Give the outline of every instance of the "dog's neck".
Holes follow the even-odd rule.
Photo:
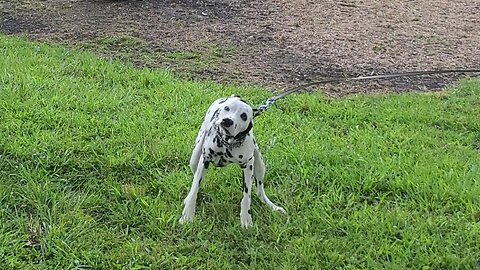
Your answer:
[[[251,130],[253,126],[252,122],[250,122],[249,126],[243,131],[237,134],[236,136],[224,135],[220,132],[220,128],[218,125],[216,128],[217,132],[216,133],[216,137],[219,142],[224,146],[230,150],[234,148],[240,147],[243,143]]]

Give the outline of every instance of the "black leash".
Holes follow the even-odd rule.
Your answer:
[[[278,100],[282,98],[295,92],[299,91],[308,87],[322,84],[333,83],[345,82],[358,81],[380,79],[384,79],[402,77],[408,77],[426,75],[442,74],[451,73],[479,73],[480,69],[471,69],[459,70],[456,69],[452,70],[446,70],[424,71],[418,71],[399,73],[386,74],[366,76],[352,77],[338,78],[330,79],[319,81],[312,82],[289,89],[286,90],[275,96],[268,98],[265,103],[257,107],[254,111],[254,117],[257,117],[265,111]]]

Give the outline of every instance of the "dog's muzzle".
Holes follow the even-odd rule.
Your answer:
[[[227,128],[233,125],[234,122],[232,122],[234,121],[228,118],[224,118],[224,120],[223,118],[220,124],[222,127]]]

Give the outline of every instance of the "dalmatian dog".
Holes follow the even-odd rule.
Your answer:
[[[200,184],[210,164],[216,167],[223,167],[231,163],[235,163],[239,165],[243,172],[243,197],[241,201],[240,220],[241,226],[246,228],[252,226],[252,220],[250,212],[252,177],[254,177],[256,186],[256,193],[260,199],[275,211],[285,213],[285,210],[271,202],[265,193],[263,183],[265,171],[265,165],[255,140],[252,129],[253,125],[253,110],[249,105],[237,96],[230,96],[232,97],[218,99],[209,107],[196,139],[194,148],[191,156],[190,163],[191,170],[194,175],[192,184],[190,190],[183,203],[184,207],[181,217],[179,221],[182,224],[191,221],[194,215],[196,199]]]

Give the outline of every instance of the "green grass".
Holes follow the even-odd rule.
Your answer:
[[[10,37],[0,37],[0,269],[84,269],[217,269],[221,268],[276,269],[384,268],[391,269],[472,269],[480,267],[480,86],[479,79],[464,80],[458,88],[443,92],[426,94],[414,93],[329,99],[317,93],[289,96],[255,121],[255,133],[267,165],[266,190],[272,200],[287,209],[287,215],[274,214],[254,196],[252,204],[253,228],[246,230],[240,227],[241,174],[239,168],[211,169],[202,184],[194,223],[182,226],[177,223],[181,213],[181,202],[188,191],[192,176],[187,165],[193,141],[206,109],[214,99],[235,93],[257,105],[271,94],[262,89],[238,88],[206,82],[201,83],[179,80],[160,70],[138,69],[113,61],[99,60],[91,54],[33,43]]]
[[[86,41],[77,43],[76,47],[80,49],[94,52],[100,55],[111,57],[115,57],[128,62],[132,62],[140,66],[159,66],[168,67],[184,77],[190,77],[194,74],[201,74],[206,71],[215,71],[221,63],[228,63],[233,55],[237,52],[235,47],[224,47],[214,44],[200,41],[195,44],[196,49],[184,49],[173,51],[159,51],[155,48],[153,48],[145,41],[139,38],[126,35],[117,36],[99,37]]]

